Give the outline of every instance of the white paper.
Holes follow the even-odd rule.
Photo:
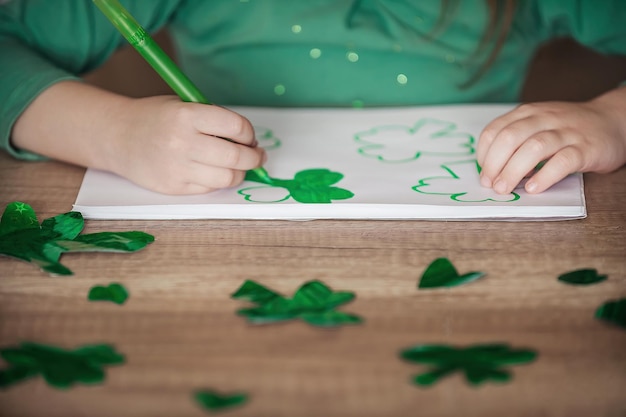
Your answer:
[[[273,179],[293,180],[298,172],[314,169],[324,169],[343,175],[342,179],[326,187],[338,187],[353,194],[352,198],[333,200],[329,203],[304,203],[296,201],[289,189],[247,180],[238,187],[195,196],[170,196],[148,191],[114,174],[90,169],[86,173],[74,206],[85,218],[98,219],[286,219],[290,220],[331,219],[547,220],[582,218],[586,216],[582,174],[571,175],[542,194],[528,195],[520,186],[511,194],[502,196],[479,185],[475,151],[480,131],[494,118],[512,109],[512,105],[459,105],[433,107],[358,109],[285,109],[240,107],[233,109],[249,118],[255,127],[260,146],[267,148],[268,160],[265,167]]]

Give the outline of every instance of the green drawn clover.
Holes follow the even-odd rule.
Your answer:
[[[72,350],[67,350],[57,347],[29,342],[25,342],[16,347],[10,347],[0,348],[0,356],[10,367],[0,370],[0,388],[7,387],[36,376],[40,374],[50,386],[62,389],[68,388],[75,384],[92,384],[101,383],[105,378],[104,366],[124,364],[125,360],[124,356],[117,352],[112,346],[103,344],[97,345],[88,345]]]
[[[457,161],[441,165],[441,168],[448,174],[424,178],[419,180],[418,184],[411,188],[415,191],[423,194],[440,195],[449,195],[452,200],[463,202],[485,202],[489,201],[498,202],[512,202],[519,199],[520,195],[514,192],[506,195],[501,195],[488,188],[480,186],[479,181],[479,169],[476,159]],[[475,184],[475,188],[468,190],[467,184]],[[467,180],[470,177],[471,181]]]
[[[122,232],[107,232],[79,235],[84,226],[83,216],[78,212],[70,212],[46,219],[40,225],[34,211],[30,205],[20,202],[14,202],[7,205],[0,221],[0,254],[19,259],[35,264],[48,273],[59,275],[72,275],[72,271],[58,262],[62,253],[73,252],[102,251],[117,252],[132,252],[142,249],[155,240],[153,236],[145,233],[136,231]]]
[[[527,349],[512,349],[506,344],[491,344],[475,345],[463,348],[445,345],[417,345],[404,350],[400,353],[400,357],[407,361],[427,364],[433,366],[430,370],[414,377],[413,382],[418,385],[425,386],[430,386],[444,377],[456,372],[463,372],[468,382],[473,385],[479,385],[488,381],[500,383],[508,382],[512,377],[510,372],[502,368],[506,366],[528,363],[534,361],[537,355],[535,351]]]
[[[467,133],[456,131],[457,127],[454,123],[433,119],[426,118],[418,120],[412,127],[400,125],[379,126],[366,131],[355,134],[354,139],[358,144],[363,145],[357,149],[361,155],[379,160],[388,163],[404,163],[416,160],[422,155],[441,156],[468,156],[475,153],[474,144],[475,140],[473,136]]]
[[[348,324],[358,324],[363,320],[355,315],[335,310],[338,306],[352,301],[355,297],[354,292],[340,291],[336,292],[332,290],[322,282],[315,280],[307,282],[298,289],[292,298],[285,297],[251,280],[247,280],[232,296],[232,298],[245,300],[254,303],[255,307],[238,310],[238,314],[246,317],[251,322],[257,324],[263,324],[296,319],[300,319],[313,326],[332,327]]]
[[[352,198],[354,194],[348,190],[333,186],[332,185],[338,182],[343,178],[343,174],[330,171],[327,169],[310,169],[297,172],[293,180],[289,180],[273,178],[262,178],[252,171],[247,171],[245,179],[248,181],[252,181],[266,184],[266,186],[248,187],[237,191],[240,195],[244,196],[245,200],[255,202],[280,202],[292,198],[296,201],[302,203],[330,203],[334,200],[340,200]],[[277,195],[276,189],[283,189]],[[263,198],[262,195],[269,195],[269,198]]]
[[[259,126],[254,126],[255,136],[258,142],[258,146],[266,150],[271,150],[279,148],[282,144],[280,139],[276,137],[271,129]]]

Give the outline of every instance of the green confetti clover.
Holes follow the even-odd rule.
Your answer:
[[[463,284],[465,284],[478,279],[486,275],[484,272],[471,272],[461,275],[459,275],[456,269],[450,261],[446,258],[438,258],[429,265],[423,274],[418,284],[418,288],[454,287]]]
[[[334,310],[339,306],[353,300],[356,296],[351,292],[335,292],[321,282],[316,280],[307,282],[300,287],[291,299],[285,297],[251,280],[247,280],[232,296],[231,298],[245,300],[258,305],[256,307],[237,310],[238,315],[245,316],[252,324],[261,324],[300,319],[313,326],[326,327],[334,327],[342,325],[362,323],[362,319],[356,315]]]
[[[450,196],[450,199],[461,202],[512,202],[520,199],[520,195],[514,192],[505,195],[501,195],[489,188],[480,186],[479,175],[480,167],[475,159],[470,160],[456,161],[441,165],[441,168],[446,174],[423,178],[419,180],[418,184],[411,188],[418,193],[433,195],[441,195]],[[476,187],[467,187],[470,183],[475,183]]]
[[[197,404],[201,406],[204,409],[210,411],[216,411],[243,405],[248,401],[248,395],[244,393],[222,394],[212,390],[201,390],[194,393],[193,397]]]
[[[386,163],[405,163],[419,159],[422,155],[441,156],[468,156],[475,153],[473,136],[467,133],[457,131],[457,127],[454,123],[433,119],[426,118],[418,120],[413,126],[392,125],[376,127],[366,131],[355,134],[354,139],[360,146],[357,151],[363,156],[373,158]]]
[[[607,275],[599,275],[596,269],[587,268],[585,269],[580,269],[569,272],[562,274],[558,277],[558,280],[565,283],[573,285],[589,285],[598,283],[603,281],[607,279]]]
[[[122,285],[118,283],[112,283],[107,286],[95,286],[91,288],[88,294],[88,300],[93,301],[109,301],[120,305],[125,303],[129,296],[127,289]]]
[[[608,323],[610,323],[626,329],[626,298],[606,302],[597,309],[595,313],[595,317]]]
[[[468,383],[476,386],[489,381],[500,383],[508,382],[512,377],[510,372],[501,368],[505,366],[523,364],[534,361],[537,355],[535,351],[528,349],[512,349],[506,344],[492,344],[475,345],[464,348],[445,345],[417,345],[406,349],[400,352],[400,357],[406,361],[432,365],[431,369],[424,373],[415,376],[412,381],[417,385],[428,387],[454,372],[463,372]]]
[[[25,342],[16,347],[6,347],[0,349],[0,356],[9,364],[8,368],[0,370],[0,388],[5,388],[41,374],[48,385],[61,389],[66,389],[75,384],[98,384],[105,380],[104,366],[124,364],[125,360],[124,356],[117,352],[112,346],[104,344],[84,346],[74,350],[67,350],[57,347],[29,342]]]
[[[72,275],[72,271],[59,262],[60,257],[63,253],[74,252],[106,251],[111,252],[132,252],[142,249],[154,240],[153,236],[145,233],[136,231],[124,232],[107,232],[79,235],[85,225],[82,215],[78,212],[70,212],[46,219],[40,225],[34,211],[30,205],[20,202],[13,202],[7,205],[0,221],[0,254],[15,258],[35,264],[48,273],[59,275]]]
[[[260,202],[280,202],[292,198],[298,202],[303,203],[332,203],[333,200],[341,200],[353,198],[354,194],[348,190],[333,186],[332,185],[338,182],[343,178],[343,174],[331,171],[327,169],[310,169],[297,172],[293,180],[289,180],[273,178],[263,178],[259,176],[253,171],[247,171],[245,179],[248,181],[258,182],[268,185],[259,187],[248,187],[238,191],[247,201]],[[286,190],[286,193],[282,193],[278,199],[274,194],[270,199],[256,198],[254,195],[272,190],[274,188],[281,188]]]

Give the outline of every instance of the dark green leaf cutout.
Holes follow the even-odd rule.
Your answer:
[[[238,310],[238,314],[246,317],[251,323],[260,324],[277,322],[296,319],[300,319],[313,326],[326,327],[333,327],[342,325],[362,323],[362,319],[355,315],[333,310],[337,307],[353,300],[356,296],[351,292],[335,292],[321,282],[316,280],[307,282],[300,287],[291,299],[285,297],[253,281],[247,280],[232,296],[232,298],[245,300],[253,303],[257,306]]]
[[[202,390],[194,393],[193,396],[194,400],[204,409],[210,411],[217,411],[245,404],[248,400],[248,395],[244,393],[222,394],[212,390]]]
[[[575,285],[589,285],[601,282],[607,279],[607,275],[599,275],[596,269],[579,269],[560,275],[558,278],[559,281],[570,284]]]
[[[248,171],[245,178],[246,180],[265,184],[271,187],[277,187],[286,189],[289,192],[287,197],[276,200],[263,202],[276,202],[283,201],[290,197],[301,203],[332,203],[333,200],[341,200],[353,198],[354,194],[350,191],[342,188],[331,186],[338,182],[343,178],[343,174],[330,171],[327,169],[310,169],[297,172],[293,180],[278,179],[269,177],[263,178],[253,171]],[[260,187],[249,187],[237,191],[249,201],[259,201],[254,199],[252,192]]]
[[[626,298],[622,298],[614,301],[610,301],[605,303],[598,308],[595,313],[595,317],[597,318],[616,325],[626,329]]]
[[[13,202],[8,204],[5,208],[4,214],[0,220],[0,236],[9,234],[18,230],[33,229],[37,229],[40,227],[35,213],[31,206],[21,202]]]
[[[93,301],[109,301],[120,305],[124,303],[127,299],[129,295],[127,289],[122,285],[118,283],[112,283],[107,286],[95,286],[90,289],[88,296],[88,300]]]
[[[105,378],[105,372],[103,368],[108,365],[117,365],[125,363],[125,358],[111,346],[105,344],[84,346],[73,350],[67,350],[57,347],[29,342],[25,342],[16,347],[10,347],[0,348],[0,355],[10,367],[0,370],[0,388],[5,388],[30,378],[41,375],[48,385],[61,389],[66,389],[75,384],[97,384],[103,382]]]
[[[438,258],[429,265],[423,274],[418,284],[418,288],[452,287],[467,283],[478,279],[486,274],[482,272],[471,272],[461,275],[459,275],[456,269],[447,258]]]
[[[132,252],[142,249],[154,241],[154,237],[146,233],[137,231],[121,232],[104,232],[82,235],[80,233],[84,226],[83,216],[78,212],[69,212],[46,219],[39,225],[37,218],[31,206],[21,202],[14,202],[7,205],[0,221],[0,255],[4,255],[35,264],[48,273],[59,275],[72,275],[72,271],[58,261],[63,253],[74,252],[104,251],[113,252]]]
[[[508,344],[495,343],[490,344],[475,345],[463,348],[445,345],[417,345],[401,351],[400,357],[407,361],[431,365],[430,369],[426,372],[415,376],[412,382],[421,386],[430,386],[447,376],[456,372],[464,373],[466,380],[472,385],[479,385],[489,381],[497,383],[509,382],[513,375],[507,370],[502,368],[506,366],[524,364],[534,361],[538,354],[534,350],[526,349],[511,349]]]

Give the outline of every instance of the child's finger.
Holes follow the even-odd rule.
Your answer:
[[[224,138],[248,146],[255,146],[255,140],[254,130],[250,122],[244,117],[230,110],[217,106],[200,105],[202,113],[193,115],[193,126],[200,132],[204,134]]]
[[[536,174],[529,179],[525,186],[526,191],[533,194],[540,193],[544,191],[564,178],[568,175],[579,171],[583,165],[583,157],[580,151],[576,148],[572,146],[567,146],[559,151],[551,158],[544,165]]]
[[[230,142],[221,138],[211,136],[199,135],[190,149],[191,154],[189,156],[190,159],[205,165],[240,170],[247,170],[255,168],[261,165],[265,152],[262,148],[253,148],[239,144]]]
[[[517,120],[503,128],[494,139],[485,155],[481,165],[482,169],[481,174],[481,184],[486,187],[491,187],[495,178],[496,178],[512,156],[523,143],[530,137],[541,131],[543,127],[543,123],[536,118],[528,118]]]
[[[501,131],[507,126],[518,120],[526,118],[530,115],[527,110],[527,106],[522,105],[494,119],[484,128],[479,137],[477,152],[477,160],[481,167],[484,162],[486,154],[493,142]]]
[[[209,190],[213,190],[227,188],[235,186],[241,183],[245,176],[245,171],[206,165],[192,162],[188,168],[188,170],[185,176],[185,182],[189,184],[194,184],[198,189],[203,187]]]
[[[517,150],[506,163],[499,175],[495,179],[493,185],[493,189],[500,194],[506,194],[511,192],[520,182],[531,171],[542,161],[550,157],[566,146],[564,138],[556,131],[542,131],[526,140]]]

